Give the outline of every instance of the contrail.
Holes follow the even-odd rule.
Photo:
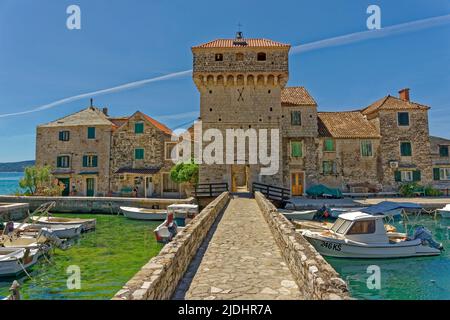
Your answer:
[[[32,113],[49,109],[60,105],[79,100],[86,98],[91,97],[113,93],[126,90],[132,89],[154,82],[162,81],[177,78],[181,78],[186,76],[192,74],[192,70],[187,70],[157,77],[133,82],[101,90],[85,93],[70,97],[58,100],[51,103],[34,108],[26,111],[4,114],[0,114],[0,118],[22,115]]]
[[[450,14],[441,16],[413,21],[396,25],[390,26],[377,30],[364,31],[336,37],[313,42],[292,47],[291,52],[294,55],[300,53],[324,48],[344,45],[365,40],[378,38],[420,30],[439,26],[450,23]],[[173,73],[149,79],[142,80],[129,83],[106,89],[86,93],[58,100],[48,104],[24,111],[5,114],[0,114],[0,118],[22,115],[45,110],[61,105],[86,98],[132,89],[145,85],[150,83],[178,78],[183,78],[192,74],[192,69],[189,70]]]
[[[359,32],[313,42],[292,47],[291,54],[295,54],[325,48],[338,46],[370,39],[378,38],[410,32],[439,26],[450,23],[450,14],[448,15],[440,16],[436,17],[413,21],[396,25],[380,28],[382,29]]]

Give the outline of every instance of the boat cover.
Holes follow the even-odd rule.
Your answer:
[[[331,188],[321,184],[319,184],[311,187],[306,190],[306,193],[310,196],[315,197],[319,197],[324,195],[328,195],[333,197],[336,198],[342,198],[342,193],[339,189]]]
[[[419,205],[414,203],[403,202],[399,202],[383,201],[376,205],[369,207],[361,209],[362,212],[373,215],[382,215],[387,212],[399,209],[406,209],[404,210],[411,209],[422,209],[422,206]]]

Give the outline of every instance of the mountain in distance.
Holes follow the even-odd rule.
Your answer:
[[[29,166],[33,166],[35,163],[35,161],[34,160],[31,160],[27,161],[16,162],[4,163],[0,163],[0,172],[23,172],[25,168]]]

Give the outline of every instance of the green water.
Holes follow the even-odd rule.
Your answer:
[[[428,300],[432,299],[437,300],[450,300],[450,219],[439,219],[435,220],[428,216],[423,216],[407,224],[408,234],[412,233],[412,228],[416,225],[423,225],[432,231],[434,239],[439,242],[443,243],[445,250],[440,256],[430,257],[395,259],[378,259],[374,260],[358,259],[343,259],[326,257],[326,260],[340,273],[342,278],[348,282],[352,296],[358,299],[386,299],[391,300],[404,299]],[[380,267],[381,273],[381,289],[368,289],[367,282],[370,275],[367,271],[367,267],[371,265],[376,265]],[[401,233],[405,231],[403,223],[398,222],[394,224]]]
[[[154,237],[153,231],[160,222],[133,221],[121,216],[95,215],[82,215],[81,218],[97,218],[97,230],[83,234],[67,251],[56,249],[49,262],[44,259],[40,259],[39,263],[34,266],[31,273],[32,280],[25,276],[20,279],[22,298],[30,299],[109,299],[152,257],[158,254],[163,245],[157,243]],[[79,266],[81,275],[81,289],[68,289],[67,280],[70,275],[66,273],[67,268],[72,265]],[[14,279],[0,279],[0,295],[4,296],[8,295],[8,289]],[[80,217],[80,215],[55,215],[69,217]]]

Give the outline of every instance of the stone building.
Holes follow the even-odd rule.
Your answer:
[[[211,128],[219,129],[225,137],[226,129],[278,129],[281,135],[279,152],[280,164],[278,173],[268,176],[259,175],[262,164],[254,164],[249,161],[249,151],[240,157],[246,161],[238,161],[236,154],[234,163],[220,164],[200,164],[200,183],[227,182],[233,191],[250,190],[253,181],[290,188],[292,195],[303,195],[309,186],[320,183],[352,192],[396,191],[401,183],[417,182],[423,185],[436,184],[438,169],[441,182],[448,179],[447,163],[442,163],[449,156],[440,156],[439,161],[433,160],[428,127],[428,106],[410,101],[409,88],[399,91],[399,97],[387,96],[359,110],[340,112],[318,112],[316,102],[304,87],[285,87],[289,77],[288,58],[290,45],[264,39],[245,39],[239,32],[235,39],[218,39],[193,47],[193,79],[200,93],[200,118],[202,122],[202,132]],[[445,144],[440,150],[447,150]],[[201,144],[206,145],[203,138]]]
[[[433,180],[435,185],[442,189],[446,190],[446,193],[449,194],[450,184],[450,155],[449,151],[450,147],[450,140],[438,137],[430,136],[431,151],[431,155],[433,174]]]
[[[169,128],[150,117],[138,111],[129,117],[109,117],[106,108],[102,110],[93,106],[50,123],[38,126],[37,130],[36,153],[36,166],[48,165],[52,167],[52,172],[58,180],[66,185],[63,195],[102,196],[174,197],[183,196],[184,190],[180,185],[170,180],[169,173],[172,166],[171,153],[176,143],[171,141],[172,132]]]

